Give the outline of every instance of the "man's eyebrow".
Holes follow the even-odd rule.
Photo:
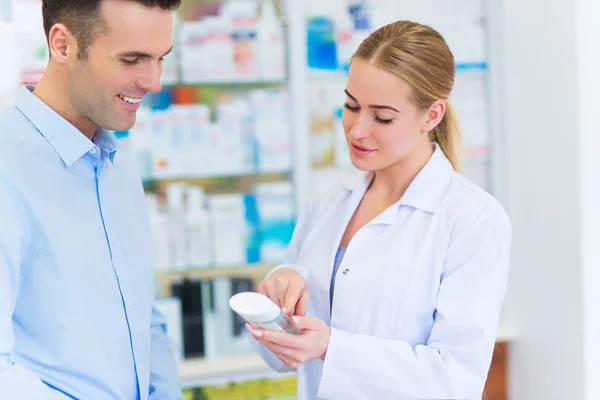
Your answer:
[[[154,58],[150,54],[138,51],[127,51],[118,54],[119,57],[125,57],[125,58],[129,57],[134,58],[132,57],[139,58]],[[172,51],[173,47],[172,47],[161,57],[164,57],[170,53]]]

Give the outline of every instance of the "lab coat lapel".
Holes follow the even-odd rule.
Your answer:
[[[328,261],[329,280],[331,280],[335,256],[346,228],[362,199],[371,181],[373,174],[369,173],[363,175],[357,180],[351,182],[345,186],[349,193],[349,196],[339,209],[333,210],[335,214],[332,225],[332,233],[329,244]]]

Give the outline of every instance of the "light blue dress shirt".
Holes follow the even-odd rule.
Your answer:
[[[0,120],[0,399],[171,399],[182,399],[176,365],[168,343],[165,321],[153,306],[153,275],[150,232],[141,180],[132,161],[117,151],[117,145],[111,133],[100,129],[91,141],[31,93],[31,88],[23,88],[13,109]]]

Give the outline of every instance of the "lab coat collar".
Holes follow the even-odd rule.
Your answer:
[[[430,213],[435,213],[444,196],[451,178],[455,172],[451,164],[437,143],[431,143],[435,150],[426,164],[412,181],[402,197],[397,204],[399,207],[390,207],[376,218],[377,222],[384,223],[393,223],[401,206],[409,206]],[[345,182],[344,186],[351,192],[362,197],[373,179],[374,173],[369,172],[361,175],[360,179],[350,182]]]

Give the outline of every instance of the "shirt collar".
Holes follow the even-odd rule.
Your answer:
[[[20,111],[36,128],[55,150],[67,167],[69,167],[76,161],[83,156],[96,145],[86,137],[86,136],[32,93],[34,86],[24,86],[18,93],[15,104]],[[117,148],[116,141],[110,132],[100,129],[94,135],[94,141],[97,145],[102,146],[108,151],[109,157],[112,163]]]
[[[93,142],[107,153],[110,161],[114,164],[114,157],[118,148],[117,140],[113,133],[107,130],[100,128],[96,132],[93,138]]]
[[[406,205],[430,213],[435,213],[445,194],[449,183],[454,174],[454,170],[451,164],[437,143],[433,143],[434,151],[432,155],[428,161],[409,185],[399,202],[399,206]],[[351,182],[345,182],[344,185],[349,191],[364,195],[373,177],[373,171],[362,175],[358,180],[355,179]]]

